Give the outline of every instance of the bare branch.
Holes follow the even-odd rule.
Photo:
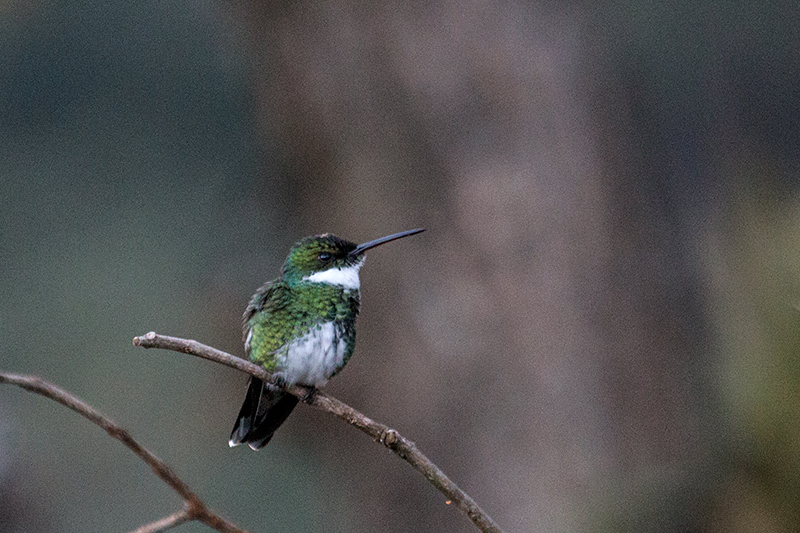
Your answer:
[[[143,526],[131,532],[132,533],[159,533],[170,529],[186,522],[192,520],[186,509],[182,509],[182,510],[162,519]]]
[[[185,508],[181,511],[137,530],[137,533],[163,531],[189,520],[197,520],[223,533],[245,533],[234,525],[211,511],[174,472],[170,467],[141,445],[123,428],[69,392],[51,383],[36,376],[15,374],[0,372],[0,383],[12,384],[51,399],[83,416],[100,427],[112,437],[118,440],[149,465],[156,475],[176,492],[185,502]]]
[[[502,533],[501,529],[478,505],[473,499],[462,490],[419,450],[414,443],[387,426],[374,421],[353,408],[320,390],[308,399],[307,403],[316,408],[331,413],[362,431],[391,450],[418,471],[456,507],[465,513],[478,529],[484,532]],[[196,356],[228,366],[274,384],[275,380],[264,368],[232,355],[192,340],[160,335],[153,332],[133,338],[133,345],[145,348],[157,348],[171,350]],[[300,386],[285,388],[290,393],[302,399],[307,399],[308,390]]]

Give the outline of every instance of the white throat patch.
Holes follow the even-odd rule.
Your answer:
[[[339,286],[346,289],[360,289],[360,284],[359,271],[364,263],[363,259],[358,264],[343,268],[331,268],[327,270],[316,272],[302,278],[303,280],[318,283],[325,283],[331,285]]]

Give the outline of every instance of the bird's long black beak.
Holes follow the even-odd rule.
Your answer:
[[[348,254],[352,256],[361,254],[367,250],[388,242],[425,231],[422,227],[417,229],[408,230],[373,240],[359,245]]]

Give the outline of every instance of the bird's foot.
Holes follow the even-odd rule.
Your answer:
[[[307,392],[301,400],[304,403],[310,405],[312,404],[316,396],[318,388],[312,386],[307,388]]]

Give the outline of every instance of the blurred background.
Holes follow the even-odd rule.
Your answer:
[[[252,291],[276,275],[292,242],[325,231],[359,242],[418,226],[429,232],[371,252],[363,275],[358,350],[345,371],[329,384],[328,392],[412,439],[508,532],[800,532],[800,5],[796,2],[436,2],[256,1],[0,1],[0,369],[51,379],[114,419],[174,468],[212,508],[248,531],[470,532],[474,526],[402,460],[331,416],[300,406],[261,453],[226,445],[247,381],[233,370],[172,352],[136,350],[130,339],[148,331],[192,338],[242,356],[240,316]],[[128,531],[177,510],[182,503],[143,463],[89,422],[48,400],[8,386],[0,387],[0,532]],[[180,532],[208,531],[189,523]]]

